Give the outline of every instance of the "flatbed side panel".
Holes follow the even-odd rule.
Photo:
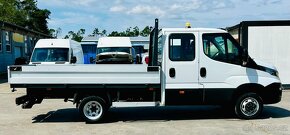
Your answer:
[[[81,88],[90,89],[106,89],[104,88],[113,89],[122,89],[120,88],[127,89],[147,89],[149,88],[160,89],[160,84],[10,84],[10,87],[13,88],[48,88],[48,89],[53,88],[62,88],[73,89],[77,88],[77,89]]]
[[[118,65],[82,65],[60,66],[56,65],[52,66],[45,66],[41,65],[37,66],[22,66],[22,69],[19,71],[10,71],[9,83],[13,85],[16,84],[26,85],[33,84],[77,84],[81,85],[84,84],[88,85],[93,84],[160,84],[160,71],[147,71],[147,66],[139,65],[123,65]]]

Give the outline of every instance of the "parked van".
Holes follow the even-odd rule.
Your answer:
[[[81,45],[77,42],[69,39],[40,39],[36,44],[29,64],[83,64],[84,62],[83,57],[83,53]]]
[[[97,50],[96,63],[99,64],[129,64],[133,63],[133,58],[132,53],[133,55],[132,45],[129,37],[100,37],[98,43]]]

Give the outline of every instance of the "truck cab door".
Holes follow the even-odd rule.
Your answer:
[[[198,82],[199,71],[198,67],[198,61],[199,57],[198,53],[199,47],[197,44],[198,38],[198,33],[168,33],[165,42],[165,47],[167,53],[162,56],[166,57],[166,64],[164,65],[165,69],[164,69],[166,81],[165,86],[165,105],[185,105],[198,104],[202,102],[203,92],[202,86]]]
[[[204,103],[209,104],[223,104],[228,103],[231,99],[236,86],[231,84],[239,84],[239,81],[242,81],[241,76],[246,76],[246,68],[241,65],[242,61],[241,59],[242,49],[234,39],[227,33],[202,33],[201,36],[202,40],[200,42],[201,46],[200,51],[199,83],[203,84],[204,88]]]

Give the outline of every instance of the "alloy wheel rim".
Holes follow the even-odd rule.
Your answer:
[[[246,98],[241,102],[240,107],[242,113],[247,116],[252,116],[256,114],[259,110],[260,106],[259,108],[259,103],[256,99],[251,97],[248,97]]]
[[[100,103],[96,101],[90,101],[88,102],[84,105],[83,112],[85,116],[86,117],[91,120],[96,120],[100,118],[103,111],[102,107]]]

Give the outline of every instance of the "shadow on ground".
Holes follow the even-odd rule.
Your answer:
[[[182,120],[215,119],[227,119],[236,118],[234,114],[228,112],[220,107],[216,106],[196,106],[192,107],[185,106],[181,107],[145,107],[111,108],[105,117],[103,123],[110,123],[122,121],[125,122],[142,122],[147,121],[154,122],[154,121],[158,122],[176,120]],[[33,123],[61,122],[82,122],[84,121],[80,118],[78,110],[74,108],[69,108],[65,109],[60,109],[55,111],[51,111],[46,114],[41,114],[33,118]],[[290,111],[282,108],[271,106],[265,106],[264,110],[260,118],[260,119],[277,118],[282,118],[290,116]]]

